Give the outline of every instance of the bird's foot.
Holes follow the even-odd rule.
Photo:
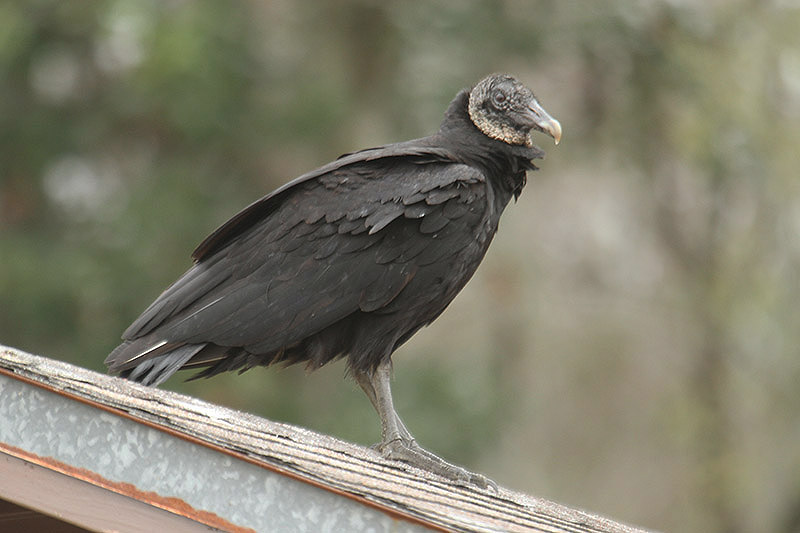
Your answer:
[[[461,467],[450,463],[419,446],[414,439],[408,440],[398,438],[375,445],[375,449],[388,459],[402,461],[440,476],[462,486],[476,486],[483,489],[490,489],[497,492],[498,488],[497,484],[483,475],[471,472]]]

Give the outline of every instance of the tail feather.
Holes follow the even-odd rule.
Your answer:
[[[134,341],[126,341],[109,354],[105,361],[110,373],[117,373],[123,377],[149,385],[159,385],[186,364],[195,355],[206,347],[206,343],[194,344],[175,344],[159,343],[143,350],[141,348],[141,344]]]
[[[203,349],[206,344],[187,344],[176,349],[168,353],[153,358],[147,359],[140,363],[128,373],[121,374],[129,379],[140,382],[145,385],[151,385],[156,386],[162,383],[181,368],[186,363],[199,351]]]

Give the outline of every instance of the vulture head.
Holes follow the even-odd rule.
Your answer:
[[[557,145],[561,138],[561,124],[543,109],[530,89],[511,76],[503,74],[494,74],[481,81],[470,91],[468,109],[470,118],[477,128],[488,137],[513,145],[532,146],[531,131],[536,130],[551,136]]]

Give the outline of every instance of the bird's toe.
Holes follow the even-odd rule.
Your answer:
[[[498,491],[498,487],[496,483],[483,475],[471,472],[461,467],[450,463],[419,446],[414,440],[406,441],[402,439],[395,439],[390,441],[377,444],[373,447],[387,459],[405,462],[411,465],[438,475],[456,484],[464,486],[471,486]]]

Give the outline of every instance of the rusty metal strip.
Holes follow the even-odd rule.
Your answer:
[[[142,491],[131,483],[111,481],[96,473],[87,469],[74,467],[51,457],[44,457],[5,443],[0,443],[0,452],[7,455],[69,477],[129,498],[191,520],[200,524],[231,533],[256,533],[253,529],[239,526],[228,521],[212,512],[196,509],[182,499],[174,497],[165,497],[153,491]]]

